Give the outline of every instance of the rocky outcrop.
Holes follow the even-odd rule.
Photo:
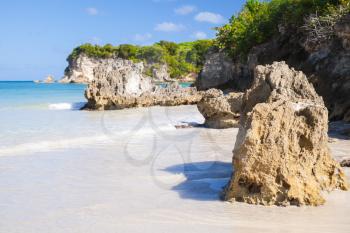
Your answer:
[[[318,96],[304,74],[288,67],[284,62],[266,66],[258,66],[255,70],[255,79],[253,85],[245,94],[243,98],[243,108],[240,122],[241,126],[238,134],[233,157],[234,173],[231,180],[227,186],[224,195],[226,200],[247,202],[251,204],[274,205],[322,205],[325,201],[321,192],[336,189],[347,190],[346,178],[338,162],[332,159],[327,143],[328,139],[327,133],[328,127],[327,110],[321,97]]]
[[[68,60],[69,64],[65,71],[65,75],[64,76],[59,82],[64,83],[87,83],[91,82],[94,78],[94,70],[97,66],[105,64],[112,64],[115,60],[111,58],[101,59],[90,57],[84,54],[80,54],[76,59],[72,59]]]
[[[225,89],[229,88],[243,91],[251,86],[254,74],[254,70],[257,65],[263,65],[270,64],[275,61],[285,60],[287,64],[305,73],[310,81],[314,86],[318,94],[322,96],[329,111],[329,116],[330,120],[344,120],[350,122],[350,26],[350,14],[347,14],[335,24],[332,35],[327,43],[323,43],[319,46],[310,48],[306,42],[308,35],[302,28],[285,27],[280,24],[279,31],[279,35],[274,36],[271,40],[252,49],[247,56],[246,62],[242,63],[242,59],[236,58],[230,60],[222,55],[216,53],[208,54],[206,62],[199,78],[197,86],[201,89],[216,88]]]
[[[246,67],[242,64],[238,62],[234,62],[230,57],[223,52],[215,49],[211,49],[208,53],[205,58],[205,63],[202,70],[201,70],[197,79],[194,85],[200,90],[207,90],[211,88],[231,89],[238,90],[242,90],[247,89],[250,83],[250,80],[246,78],[248,75]]]
[[[119,62],[120,59],[116,57],[106,58],[98,58],[90,57],[84,54],[80,54],[77,58],[68,60],[69,64],[65,71],[65,76],[58,82],[63,83],[84,83],[88,84],[95,78],[94,73],[94,69],[100,66],[104,66],[113,65]],[[153,81],[163,82],[172,81],[172,80],[168,71],[168,66],[165,64],[158,64],[152,63],[150,64],[144,64],[144,68],[143,71],[145,75],[148,74],[153,78]]]
[[[165,64],[146,64],[146,69],[150,69],[151,73],[152,73],[152,77],[155,81],[162,82],[172,81],[168,70],[168,66]]]
[[[198,102],[197,106],[200,113],[204,116],[205,120],[205,126],[212,128],[216,128],[220,129],[225,128],[238,127],[239,120],[242,102],[243,93],[238,93],[232,92],[228,94],[224,95],[222,91],[217,89],[210,89],[203,94],[202,100]]]
[[[169,84],[166,88],[160,88],[155,86],[152,82],[150,77],[144,75],[143,70],[144,68],[142,63],[135,64],[131,61],[121,59],[117,59],[111,64],[102,64],[94,69],[94,78],[87,87],[85,94],[88,102],[85,108],[90,109],[106,110],[136,107],[142,107],[158,105],[167,106],[171,106],[187,104],[195,104],[201,99],[202,95],[194,88],[182,88],[176,83]]]
[[[43,83],[48,84],[55,83],[55,80],[53,76],[52,75],[48,75],[45,79],[41,81],[42,80],[35,80],[32,82],[37,83]]]

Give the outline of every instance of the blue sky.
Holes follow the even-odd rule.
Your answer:
[[[96,44],[104,44],[108,43],[115,44],[125,43],[140,44],[151,44],[160,40],[168,40],[178,42],[194,40],[198,38],[213,38],[215,34],[214,27],[224,24],[232,15],[241,9],[244,0],[130,0],[126,1],[118,0],[13,0],[9,1],[1,1],[0,28],[1,32],[0,41],[0,80],[26,80],[43,79],[46,75],[51,74],[57,79],[62,78],[64,69],[67,65],[66,58],[73,48],[81,44],[88,42]]]

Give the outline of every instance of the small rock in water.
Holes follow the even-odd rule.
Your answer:
[[[350,159],[346,159],[342,161],[341,161],[340,165],[342,166],[340,167],[350,167]]]
[[[328,140],[329,143],[333,143],[339,141],[338,139],[329,137]]]

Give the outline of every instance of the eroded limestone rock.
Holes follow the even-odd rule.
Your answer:
[[[182,88],[176,83],[169,84],[166,88],[160,88],[155,86],[152,82],[151,78],[143,74],[143,64],[139,63],[135,64],[131,61],[120,59],[116,62],[115,60],[112,64],[104,64],[99,66],[94,69],[94,77],[85,92],[85,97],[87,98],[88,102],[85,108],[90,109],[104,110],[119,109],[137,107],[144,107],[157,105],[166,106],[172,106],[190,104],[195,104],[200,100],[202,96],[201,92],[197,92],[196,88]]]
[[[326,201],[320,192],[338,189],[347,190],[346,178],[339,164],[332,158],[327,144],[328,140],[328,113],[321,97],[317,95],[313,87],[308,82],[306,76],[302,73],[289,68],[284,62],[277,62],[272,65],[262,66],[257,66],[255,70],[255,79],[253,85],[245,94],[243,98],[243,109],[240,123],[241,125],[234,150],[233,162],[234,168],[234,174],[225,191],[224,196],[226,200],[247,202],[251,204],[274,205],[321,205]]]
[[[238,93],[232,92],[226,95],[224,95],[222,91],[217,89],[210,89],[205,92],[201,101],[197,105],[198,109],[205,119],[205,126],[212,128],[218,128],[220,129],[225,128],[238,127],[241,108],[242,102],[243,93]]]

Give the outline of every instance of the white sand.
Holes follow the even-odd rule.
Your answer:
[[[203,121],[193,106],[172,108],[153,108],[146,117],[146,121],[127,133],[119,134],[117,129],[113,129],[113,117],[104,117],[103,132],[110,138],[104,142],[98,141],[73,146],[69,144],[65,147],[53,147],[49,150],[31,151],[25,154],[14,151],[0,156],[0,233],[51,233],[62,232],[76,233],[161,232],[200,232],[204,233],[229,232],[346,232],[350,232],[350,192],[337,191],[327,195],[327,203],[321,207],[272,207],[254,206],[241,203],[227,203],[219,200],[219,193],[230,177],[232,150],[237,129],[219,130],[196,128],[175,130],[173,124],[182,121]],[[329,145],[337,158],[345,157],[350,147],[350,140],[341,140]],[[140,118],[129,111],[126,116]],[[345,170],[350,178],[349,169]],[[93,122],[99,118],[92,117]],[[139,110],[135,110],[135,114],[139,114]]]

